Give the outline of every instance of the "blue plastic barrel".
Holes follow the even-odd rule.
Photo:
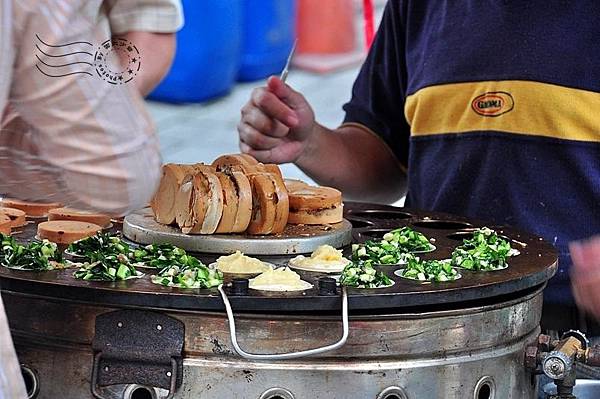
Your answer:
[[[149,98],[160,101],[180,103],[185,102],[201,102],[227,93],[234,84],[239,66],[242,31],[242,4],[246,0],[182,0],[185,19],[185,25],[177,34],[177,50],[171,70],[158,87],[150,94]]]
[[[238,79],[242,81],[251,81],[265,78],[270,75],[279,73],[284,66],[295,37],[296,0],[243,0],[243,30],[241,62]]]

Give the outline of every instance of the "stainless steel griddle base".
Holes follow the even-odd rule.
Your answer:
[[[288,225],[282,235],[261,235],[257,236],[243,235],[185,235],[177,227],[162,225],[155,221],[149,208],[147,208],[130,215],[125,218],[123,226],[123,235],[127,238],[140,244],[163,243],[169,243],[180,247],[188,251],[200,253],[229,254],[238,250],[250,255],[286,255],[306,253],[311,253],[321,245],[329,244],[337,248],[350,244],[352,240],[352,225],[345,219],[340,223],[328,225],[311,226],[307,225]]]

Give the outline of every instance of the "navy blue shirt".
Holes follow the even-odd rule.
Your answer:
[[[546,291],[546,301],[573,304],[568,277],[570,262],[567,243],[600,233],[600,1],[555,1],[466,0],[462,1],[389,0],[377,37],[354,85],[351,101],[345,105],[345,122],[362,124],[381,136],[408,171],[409,187],[406,206],[448,212],[517,227],[538,234],[556,246],[559,252],[559,270]]]

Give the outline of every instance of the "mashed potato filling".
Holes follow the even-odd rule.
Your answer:
[[[249,280],[249,288],[266,291],[297,291],[312,288],[312,284],[302,280],[298,274],[286,267],[287,268],[272,269],[265,272],[254,278]]]
[[[343,268],[351,262],[342,256],[342,252],[329,245],[321,245],[311,255],[309,258],[302,255],[297,256],[290,261],[290,266],[303,270],[309,270],[329,272],[340,272]]]
[[[271,267],[260,260],[245,255],[239,251],[234,252],[236,253],[226,256],[222,256],[217,259],[216,264],[217,269],[224,273],[241,274],[248,273],[261,273],[272,269]]]

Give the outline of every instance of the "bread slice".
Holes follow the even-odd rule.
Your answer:
[[[288,222],[289,210],[290,209],[289,202],[288,191],[280,174],[274,173],[270,173],[268,174],[273,182],[275,189],[275,195],[274,199],[276,204],[276,208],[275,219],[272,231],[273,234],[278,234],[283,233]]]
[[[241,153],[239,154],[235,154],[237,155],[246,161],[247,163],[255,165],[259,164],[258,160],[257,160],[252,156],[248,154]]]
[[[341,222],[343,217],[342,195],[340,191],[329,187],[318,187],[295,185],[289,192],[290,214],[289,212],[288,223],[293,224],[332,224]],[[290,184],[287,188],[290,189]]]
[[[3,198],[0,202],[0,206],[19,209],[25,212],[27,216],[36,217],[43,217],[47,216],[49,210],[52,209],[62,207],[62,204],[58,203],[43,203],[22,201],[20,200],[8,198]]]
[[[216,233],[220,234],[233,232],[233,229],[238,209],[238,197],[232,177],[222,172],[217,172],[216,175],[219,179],[221,185],[223,196],[223,206],[221,219],[215,232]]]
[[[11,227],[14,228],[25,226],[27,223],[26,217],[26,213],[20,209],[3,207],[0,210],[0,214],[6,215],[11,221]]]
[[[213,234],[216,230],[222,217],[223,209],[223,193],[220,181],[216,174],[211,172],[201,172],[194,176],[194,195],[196,200],[201,196],[206,202],[206,211],[200,232],[200,234]]]
[[[221,184],[216,174],[208,171],[204,172],[200,171],[185,177],[176,199],[176,220],[183,233],[188,234],[212,234],[216,231],[222,215],[223,209],[223,194]]]
[[[176,221],[175,208],[175,200],[184,177],[189,173],[193,171],[193,165],[174,164],[173,163],[163,165],[162,170],[162,176],[157,190],[150,204],[154,214],[155,220],[160,223],[168,225],[172,224]]]
[[[266,172],[275,174],[276,175],[283,181],[283,175],[279,166],[280,165],[274,164],[264,164],[263,166]]]
[[[206,204],[203,202],[204,198],[200,196],[197,199],[194,193],[194,174],[190,173],[185,176],[181,184],[175,199],[175,208],[176,222],[177,224],[185,234],[194,233],[199,233],[206,210]]]
[[[276,212],[275,191],[274,183],[269,174],[263,173],[257,173],[249,176],[252,189],[252,214],[250,222],[247,229],[247,233],[254,235],[266,235],[272,232],[274,225]]]
[[[9,235],[11,234],[12,222],[11,218],[8,215],[4,214],[0,214],[0,233],[4,234],[5,235]]]
[[[231,233],[242,233],[247,229],[251,219],[253,204],[252,189],[248,177],[243,173],[239,171],[232,171],[230,176],[233,182],[238,204],[237,207],[237,211]]]
[[[232,154],[228,155],[224,155],[217,158],[212,164],[212,166],[216,167],[217,171],[229,172],[240,171],[246,174],[250,174],[265,171],[264,165],[259,163],[256,159],[247,154]]]
[[[212,165],[208,165],[203,163],[197,163],[192,165],[193,171],[197,173],[200,172],[210,172],[214,173],[218,171],[217,170],[216,166]]]
[[[110,216],[102,214],[97,214],[84,211],[67,208],[55,208],[48,212],[48,221],[59,220],[70,220],[77,221],[86,222],[101,226],[103,229],[109,226],[111,222]]]
[[[69,244],[76,241],[96,234],[97,232],[102,230],[101,226],[91,223],[76,221],[60,221],[51,221],[43,222],[38,225],[38,237],[41,239],[45,239],[58,244]]]

